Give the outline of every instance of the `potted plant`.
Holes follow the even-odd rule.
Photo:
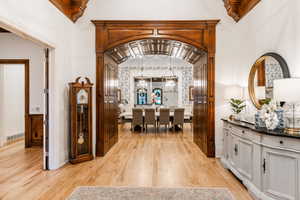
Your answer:
[[[229,104],[230,102],[231,108],[234,114],[230,116],[230,119],[233,120],[238,120],[240,119],[239,115],[243,110],[246,106],[244,100],[231,98]]]

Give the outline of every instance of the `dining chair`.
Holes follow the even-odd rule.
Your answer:
[[[160,113],[159,116],[158,124],[158,128],[159,130],[161,125],[165,125],[165,127],[166,131],[168,127],[169,129],[170,121],[170,109],[166,108],[160,108],[159,113]]]
[[[135,131],[134,130],[137,125],[141,126],[142,131],[142,133],[144,129],[143,116],[143,110],[140,108],[133,108],[132,111],[132,116],[131,127],[131,131]]]
[[[173,131],[175,131],[175,126],[180,126],[183,132],[184,120],[184,108],[176,108],[174,111],[174,115],[172,124],[173,128]]]
[[[169,106],[170,112],[174,112],[174,111],[176,108],[176,106]]]
[[[145,115],[144,122],[146,130],[147,133],[147,126],[149,125],[153,125],[155,129],[155,133],[157,130],[157,126],[156,122],[155,109],[150,108],[146,108],[145,111]]]

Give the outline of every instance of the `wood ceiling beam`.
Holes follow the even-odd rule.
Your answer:
[[[83,15],[86,8],[89,0],[48,0],[52,3],[62,12],[70,19],[75,23],[79,18]],[[261,0],[222,0],[224,1],[224,5],[226,9],[229,16],[230,16],[237,22],[255,7]]]
[[[224,1],[224,5],[226,9],[229,16],[230,16],[237,22],[254,8],[261,0],[222,0]]]
[[[75,23],[84,13],[85,10],[87,6],[87,4],[89,0],[48,0],[53,4],[63,13],[71,20]]]
[[[0,33],[9,33],[11,32],[5,29],[0,27]]]

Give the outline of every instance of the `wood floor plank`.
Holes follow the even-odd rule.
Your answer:
[[[244,187],[232,174],[222,167],[218,159],[207,158],[192,141],[192,133],[190,125],[186,125],[183,133],[176,133],[168,132],[152,133],[142,134],[130,132],[130,125],[126,124],[119,127],[120,140],[105,157],[95,159],[91,161],[75,165],[67,164],[60,169],[52,171],[42,171],[42,150],[38,148],[24,149],[24,143],[20,142],[11,145],[0,150],[0,200],[32,200],[36,199],[47,200],[65,199],[78,186],[108,186],[163,187],[227,187],[233,193],[237,200],[250,200],[252,199]]]

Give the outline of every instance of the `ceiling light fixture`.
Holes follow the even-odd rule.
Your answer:
[[[138,82],[138,87],[139,87],[144,90],[146,90],[146,89],[148,86],[147,82],[144,78],[143,73],[144,69],[143,62],[143,58],[142,56],[141,63],[141,77]]]
[[[172,88],[176,86],[176,81],[175,83],[176,76],[174,76],[173,70],[171,62],[172,57],[170,55],[169,64],[170,76],[165,77],[166,80],[165,87],[172,87]]]

